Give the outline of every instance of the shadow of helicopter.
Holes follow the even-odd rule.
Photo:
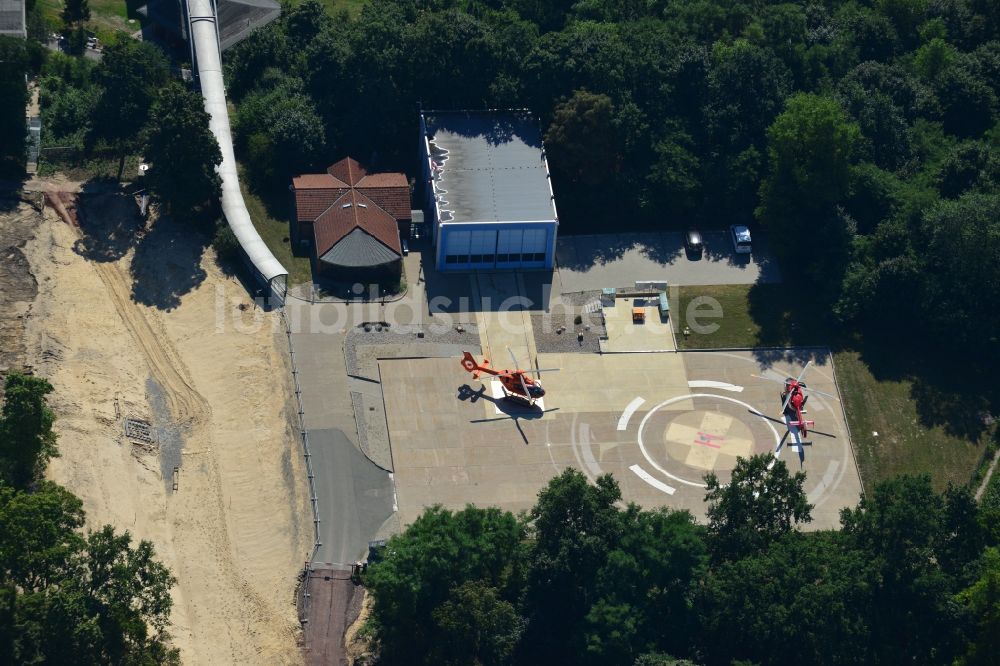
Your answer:
[[[508,399],[499,399],[487,394],[485,384],[477,391],[467,384],[458,387],[457,396],[459,400],[474,403],[481,399],[488,401],[494,404],[504,415],[492,418],[470,420],[470,423],[482,423],[509,420],[513,421],[525,445],[530,443],[519,422],[521,419],[528,420],[538,420],[546,413],[556,411],[560,408],[541,409],[536,405],[521,404]]]

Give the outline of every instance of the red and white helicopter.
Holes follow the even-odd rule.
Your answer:
[[[776,459],[789,436],[793,439],[791,449],[799,454],[800,466],[804,463],[804,446],[811,446],[812,442],[804,440],[810,432],[835,439],[835,435],[813,429],[814,421],[805,419],[803,415],[807,413],[806,404],[809,397],[808,393],[813,393],[836,400],[836,396],[809,388],[802,380],[812,362],[808,361],[797,378],[789,377],[783,380],[753,374],[753,377],[783,384],[783,389],[780,395],[782,420],[773,418],[753,409],[748,410],[758,416],[785,425],[786,431],[775,449],[774,455]]]
[[[499,381],[505,398],[523,403],[532,408],[536,401],[544,397],[545,392],[538,377],[542,372],[553,372],[559,369],[534,369],[522,370],[518,368],[518,361],[513,352],[508,348],[515,370],[500,370],[493,368],[488,359],[484,359],[482,363],[477,363],[473,355],[465,351],[461,363],[463,368],[472,374],[474,379],[479,380],[482,374],[495,376]],[[530,377],[531,373],[537,377]]]
[[[482,397],[496,404],[498,412],[504,412],[503,416],[496,418],[477,419],[469,422],[474,423],[483,423],[508,419],[512,420],[525,444],[529,443],[527,436],[519,423],[520,419],[531,420],[542,417],[545,413],[558,410],[560,408],[541,409],[541,405],[537,402],[545,396],[545,390],[537,376],[542,372],[557,372],[559,368],[522,370],[518,368],[518,361],[513,352],[508,348],[515,370],[499,370],[492,367],[489,360],[485,359],[479,364],[470,352],[464,352],[461,364],[477,381],[484,374],[496,377],[499,381],[503,395],[503,402],[508,403],[509,407],[501,407],[501,400],[485,396],[485,382],[479,392],[474,392],[467,384],[459,389],[459,399],[463,400],[471,398],[472,403]]]

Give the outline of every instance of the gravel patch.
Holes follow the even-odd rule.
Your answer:
[[[369,332],[358,326],[347,333],[344,350],[349,374],[378,379],[377,367],[373,375],[370,360],[378,357],[378,353],[367,352],[367,357],[361,356],[359,350],[364,347],[403,346],[410,351],[403,353],[395,353],[390,356],[424,356],[431,357],[448,356],[452,353],[441,353],[433,347],[437,345],[454,345],[471,350],[479,348],[480,340],[476,324],[462,324],[463,331],[458,331],[453,328],[441,330],[434,326],[420,327],[407,327],[397,330],[387,326],[379,330],[373,327]],[[370,362],[363,364],[366,357]],[[421,332],[425,337],[418,337]]]
[[[558,353],[575,352],[596,353],[600,351],[599,339],[607,334],[601,312],[581,312],[579,308],[558,310],[554,308],[552,313],[532,313],[532,326],[536,348],[539,353]]]
[[[173,470],[182,468],[182,453],[184,446],[184,439],[181,429],[176,426],[173,420],[164,390],[153,378],[149,377],[146,382],[146,388],[149,399],[149,403],[153,412],[153,437],[158,447],[161,478],[168,493],[172,493],[173,477]]]
[[[597,290],[585,291],[561,293],[559,297],[564,305],[575,307],[581,307],[593,302],[600,302],[601,292]]]

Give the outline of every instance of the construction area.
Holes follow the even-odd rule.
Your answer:
[[[238,279],[221,271],[207,247],[208,237],[169,220],[144,219],[133,196],[115,187],[52,178],[27,181],[21,194],[0,198],[0,378],[11,370],[25,371],[49,379],[60,456],[51,461],[46,476],[80,497],[91,529],[107,524],[153,543],[156,555],[175,575],[170,633],[184,663],[300,663],[300,627],[294,604],[296,584],[311,543],[304,465],[292,419],[286,345],[277,312],[261,312]]]

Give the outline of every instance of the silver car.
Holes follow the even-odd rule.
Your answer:
[[[732,225],[730,228],[730,233],[735,252],[739,254],[749,254],[752,250],[752,244],[750,231],[746,226],[740,225]]]

